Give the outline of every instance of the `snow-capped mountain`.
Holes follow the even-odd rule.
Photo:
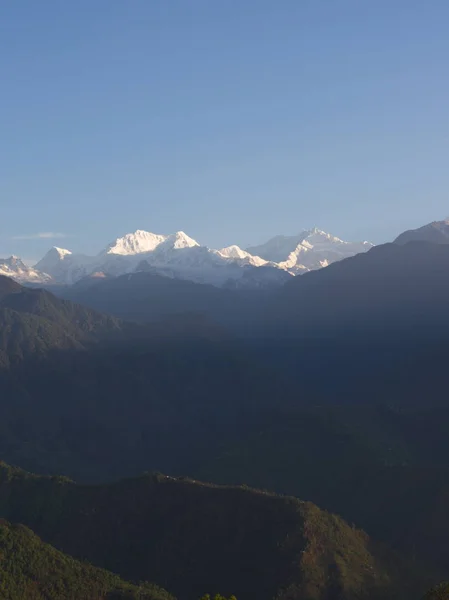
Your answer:
[[[118,238],[106,247],[102,254],[114,254],[118,255],[129,256],[141,253],[153,251],[157,246],[166,240],[168,236],[155,234],[142,230],[138,230],[133,233],[126,234],[124,237]]]
[[[259,246],[245,250],[235,245],[217,250],[202,245],[182,231],[169,235],[156,234],[142,230],[127,234],[114,240],[96,256],[74,254],[70,250],[54,247],[31,269],[25,265],[15,268],[3,261],[3,270],[22,282],[46,283],[50,282],[71,285],[95,273],[102,273],[112,277],[141,270],[150,270],[168,277],[190,280],[222,287],[241,287],[248,288],[271,287],[280,285],[293,276],[326,266],[331,263],[369,249],[373,245],[366,242],[358,243],[346,242],[315,228],[295,236],[278,236]]]
[[[231,246],[220,249],[222,250],[217,250],[216,253],[228,260],[233,260],[240,264],[249,264],[258,267],[270,264],[274,267],[275,263],[270,263],[266,260],[258,256],[255,256],[246,251],[242,250],[239,246],[235,245],[231,245]]]
[[[93,268],[94,260],[92,257],[74,254],[69,250],[56,247],[52,247],[47,253],[34,267],[37,271],[48,273],[54,282],[59,283],[72,284],[96,270]]]
[[[11,277],[21,283],[25,282],[42,283],[47,283],[51,281],[51,276],[27,265],[19,258],[15,256],[12,256],[6,259],[0,259],[0,275]]]
[[[304,231],[296,236],[276,236],[264,244],[248,248],[247,252],[252,255],[256,255],[268,261],[276,263],[281,267],[295,274],[299,274],[327,266],[332,263],[359,253],[368,251],[374,245],[368,242],[346,242],[321,230],[316,228]]]

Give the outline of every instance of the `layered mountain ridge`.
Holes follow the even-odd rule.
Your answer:
[[[130,581],[149,579],[185,600],[197,600],[204,591],[234,593],[240,598],[284,598],[288,600],[381,600],[403,598],[418,600],[424,589],[447,577],[449,450],[447,435],[449,409],[444,390],[447,359],[449,245],[419,240],[404,244],[387,244],[299,277],[288,275],[290,283],[272,292],[231,290],[160,275],[162,258],[180,250],[183,264],[195,270],[203,257],[217,254],[176,234],[150,251],[130,255],[140,271],[110,278],[96,270],[72,287],[59,286],[63,300],[46,291],[22,287],[10,277],[0,277],[0,458],[39,473],[63,473],[99,487],[24,476],[6,469],[7,486],[0,484],[0,517],[31,527],[47,543],[77,559],[85,559]],[[302,498],[343,517],[352,527],[304,502],[234,487],[236,483]],[[104,485],[148,470],[166,473]],[[265,264],[253,269],[233,268],[247,273],[282,272]],[[104,252],[117,268],[128,256]],[[226,253],[248,260],[244,250],[230,246]],[[58,249],[52,255],[68,261],[71,255]],[[413,580],[416,571],[424,573],[422,583]]]
[[[302,232],[296,236],[278,236],[259,246],[245,250],[236,245],[215,249],[202,245],[182,231],[169,235],[155,234],[141,229],[118,238],[95,256],[73,253],[67,249],[54,247],[33,267],[29,267],[16,257],[0,260],[0,273],[14,278],[22,283],[71,285],[95,273],[117,276],[142,270],[151,270],[166,277],[210,284],[220,287],[251,289],[276,287],[283,284],[293,276],[326,266],[336,261],[370,249],[373,245],[367,242],[346,242],[316,228]]]

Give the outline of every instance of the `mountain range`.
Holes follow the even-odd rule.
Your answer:
[[[43,289],[21,285],[9,276],[0,276],[0,459],[40,475],[1,465],[0,475],[0,535],[0,582],[20,581],[10,598],[26,598],[33,580],[40,583],[33,598],[87,597],[84,590],[91,585],[92,598],[168,598],[170,592],[182,600],[196,600],[204,593],[236,594],[238,599],[327,600],[419,600],[426,589],[449,577],[446,548],[449,535],[449,405],[446,392],[449,326],[449,243],[426,239],[429,232],[444,230],[444,224],[431,224],[412,234],[413,240],[382,245],[296,277],[289,275],[286,284],[268,289],[223,287],[165,276],[148,261],[137,271],[116,276],[96,271],[70,285],[46,283]],[[145,235],[139,242],[132,236],[112,245],[112,261],[127,260],[127,253],[143,248],[147,251],[131,255],[136,262],[166,242]],[[165,247],[169,255],[175,242],[194,252],[199,248],[180,236]]]
[[[216,250],[203,246],[181,231],[171,235],[162,235],[138,230],[115,240],[96,256],[74,254],[70,250],[54,247],[33,267],[29,267],[16,257],[0,261],[0,274],[11,276],[22,283],[45,284],[72,284],[87,276],[98,275],[109,275],[116,276],[137,271],[148,270],[171,278],[192,280],[201,283],[207,283],[220,287],[247,289],[268,288],[283,284],[292,276],[323,267],[333,262],[367,250],[373,246],[369,242],[355,243],[345,242],[318,229],[312,229],[295,236],[278,236],[259,246],[244,250],[235,245]]]

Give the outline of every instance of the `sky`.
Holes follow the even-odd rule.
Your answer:
[[[53,245],[95,254],[116,237],[137,229],[167,234],[182,229],[201,243],[217,248],[234,243],[243,247],[262,242],[279,233],[288,235],[316,226],[344,239],[386,242],[403,230],[449,216],[449,35],[449,2],[445,0],[201,0],[79,0],[75,2],[18,0],[0,3],[0,257],[14,253],[26,259],[38,259]]]

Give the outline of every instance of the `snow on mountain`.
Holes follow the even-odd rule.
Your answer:
[[[282,268],[286,269],[295,274],[299,274],[327,266],[332,263],[359,253],[368,251],[374,245],[368,242],[346,242],[321,230],[315,228],[303,232],[295,236],[277,236],[262,245],[248,248],[246,252],[257,255],[269,261],[275,262]]]
[[[313,229],[294,236],[277,236],[265,244],[245,250],[235,245],[217,250],[203,246],[182,231],[167,236],[139,230],[117,238],[96,256],[77,255],[66,249],[53,248],[33,267],[36,273],[41,272],[55,283],[72,284],[95,273],[102,273],[108,276],[116,276],[140,270],[149,270],[167,276],[227,287],[269,287],[282,284],[292,276],[326,266],[332,262],[369,249],[372,244],[346,242],[317,229]],[[35,280],[38,276],[30,273],[29,280]]]
[[[58,265],[68,257],[72,255],[72,252],[66,249],[56,247],[52,247],[47,253],[35,266],[35,268],[41,271],[51,270]]]
[[[254,256],[248,252],[243,250],[237,245],[232,245],[221,249],[215,252],[226,259],[233,260],[240,264],[248,264],[259,267],[268,264],[268,261],[258,256]]]
[[[153,251],[157,246],[166,240],[168,236],[152,233],[142,230],[138,230],[133,233],[129,233],[109,244],[102,254],[113,254],[127,256]]]
[[[171,247],[169,248],[176,249],[197,247],[201,245],[182,231],[178,231],[178,232],[167,237],[162,246]]]
[[[174,260],[179,260],[183,255],[183,253],[179,251],[195,248],[201,248],[198,242],[191,238],[183,232],[180,231],[168,236],[155,248],[153,253],[151,253],[153,262],[165,262]]]
[[[93,269],[94,258],[82,255],[77,255],[66,249],[52,247],[47,253],[33,268],[49,274],[56,283],[62,283],[71,285],[83,277],[91,273]]]
[[[47,283],[51,281],[51,276],[44,272],[42,272],[25,264],[21,259],[15,256],[11,256],[10,258],[4,259],[0,259],[0,275],[7,276],[12,278],[21,283],[25,282],[42,283]]]
[[[135,271],[146,271],[166,276],[171,278],[191,280],[197,283],[210,284],[219,287],[246,289],[251,288],[268,288],[282,285],[292,276],[287,271],[276,266],[264,266],[258,267],[248,263],[244,263],[221,256],[217,251],[204,247],[188,248],[166,261],[153,260],[149,257],[141,262],[137,267]]]

